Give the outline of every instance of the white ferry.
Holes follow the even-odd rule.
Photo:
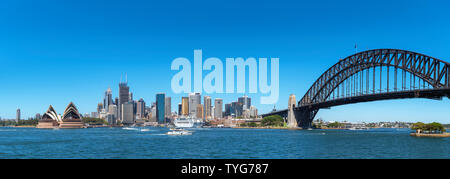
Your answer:
[[[351,128],[347,129],[349,130],[369,130],[369,128],[365,127],[353,127]]]
[[[202,127],[204,123],[203,123],[202,119],[200,119],[189,117],[180,117],[176,119],[175,118],[174,123],[175,127],[180,128],[198,128]]]

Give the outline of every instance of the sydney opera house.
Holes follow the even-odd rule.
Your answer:
[[[74,104],[71,102],[66,108],[62,116],[58,115],[54,109],[50,104],[50,106],[47,111],[42,117],[37,126],[37,128],[83,128],[82,118]]]

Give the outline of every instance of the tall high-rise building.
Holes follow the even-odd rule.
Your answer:
[[[237,117],[241,117],[243,113],[244,109],[243,108],[243,104],[239,102],[232,102],[231,107],[231,116]]]
[[[109,88],[105,91],[105,95],[103,101],[103,107],[108,113],[109,108],[110,107],[108,106],[113,104],[112,93],[111,89]]]
[[[127,86],[127,82],[120,82],[119,85],[119,98],[118,102],[119,114],[120,120],[123,121],[122,116],[122,105],[129,102],[129,95],[130,95],[129,91],[129,87]]]
[[[181,116],[182,114],[182,103],[179,103],[178,106],[178,110],[177,114]]]
[[[228,104],[230,103],[226,104],[225,105],[225,111],[224,116],[230,116],[231,114],[232,104]]]
[[[117,105],[111,104],[113,105],[109,105],[108,114],[112,114],[117,120],[118,114],[118,110]]]
[[[200,104],[197,105],[196,113],[197,111],[196,118],[201,119],[203,119],[203,106]]]
[[[130,97],[129,86],[127,86],[127,82],[120,82],[119,85],[119,105],[121,105],[125,103],[129,102]]]
[[[18,122],[20,120],[21,116],[21,112],[19,108],[18,108],[16,112],[16,122]]]
[[[36,113],[35,118],[35,119],[40,120],[41,118],[41,117],[40,113]]]
[[[238,97],[238,102],[242,104],[243,106],[244,111],[246,109],[250,110],[251,104],[251,98],[247,97],[249,96],[244,96],[239,98]]]
[[[103,109],[103,104],[102,103],[98,103],[97,108],[97,114],[100,114],[104,108]]]
[[[109,105],[109,107],[106,119],[109,124],[111,125],[115,125],[117,122],[118,116],[118,112],[117,105],[113,104]]]
[[[171,116],[171,97],[166,97],[165,100],[165,117],[168,118]]]
[[[157,117],[156,119],[157,110],[156,103],[152,103],[150,117],[150,122],[158,122]]]
[[[121,105],[122,107],[121,111],[122,111],[121,115],[122,123],[125,125],[130,125],[134,124],[133,106],[133,103],[129,102],[128,102]]]
[[[145,101],[141,98],[140,98],[137,103],[136,108],[136,118],[139,119],[144,119],[145,115]]]
[[[182,110],[181,115],[184,116],[188,116],[189,114],[189,98],[187,97],[182,97]]]
[[[223,100],[219,98],[215,99],[215,106],[214,104],[215,109],[214,114],[214,118],[217,119],[223,118],[223,114],[222,116],[223,110],[222,112],[223,106]]]
[[[129,100],[127,101],[133,101],[133,93],[131,92],[129,92]]]
[[[257,117],[258,115],[258,111],[256,107],[252,106],[250,108],[250,117]]]
[[[198,104],[201,104],[201,94],[199,93],[192,93],[190,94],[189,95],[189,115],[193,117],[195,117],[197,113],[197,108]]]
[[[204,96],[204,98],[203,117],[204,120],[211,119],[212,101],[212,100],[210,96]]]
[[[165,122],[165,94],[163,93],[160,93],[156,94],[156,118],[159,124],[164,124]]]

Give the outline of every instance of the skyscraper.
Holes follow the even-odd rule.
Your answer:
[[[118,111],[119,115],[121,121],[122,120],[123,122],[122,115],[122,105],[128,102],[129,102],[129,87],[127,86],[127,82],[120,82],[119,85],[119,105],[118,103],[119,113]]]
[[[20,120],[21,116],[21,112],[19,108],[18,108],[16,112],[16,122],[18,122]]]
[[[113,104],[112,93],[111,89],[109,88],[105,91],[105,95],[103,101],[103,107],[106,111],[107,113],[109,109],[109,108],[110,107],[108,106]]]
[[[203,119],[203,106],[200,104],[197,105],[196,113],[197,111],[196,118],[201,119]]]
[[[127,82],[120,82],[119,85],[119,105],[121,105],[129,101],[130,97],[128,96],[130,95],[129,91],[129,87],[127,86]]]
[[[159,124],[164,124],[165,122],[165,94],[163,93],[160,93],[156,94],[156,118]]]
[[[40,120],[41,118],[41,117],[40,113],[36,113],[35,118],[36,119]]]
[[[222,112],[224,111],[222,111],[223,105],[223,100],[219,98],[215,99],[215,105],[214,118],[217,119],[223,118]]]
[[[241,117],[243,113],[244,109],[243,108],[243,104],[239,102],[232,102],[231,107],[231,114],[229,115],[236,117]]]
[[[180,117],[182,114],[182,103],[179,103],[178,106],[178,111],[177,113]]]
[[[212,101],[210,96],[204,96],[204,98],[203,117],[204,120],[211,119],[211,115]]]
[[[136,108],[136,118],[139,119],[143,119],[145,116],[145,101],[141,98],[140,98],[137,103]]]
[[[230,116],[231,114],[232,104],[225,104],[225,112],[224,116]]]
[[[122,107],[121,111],[122,111],[121,115],[122,123],[125,125],[130,125],[134,124],[133,107],[133,103],[129,102],[128,102],[121,105]]]
[[[193,93],[189,94],[189,115],[195,117],[197,113],[197,108],[198,104],[201,104],[201,94],[199,93]]]
[[[245,96],[238,98],[238,102],[242,104],[243,105],[243,109],[247,109],[250,110],[251,104],[251,98],[248,97],[248,96]]]
[[[189,98],[187,97],[182,97],[182,110],[181,115],[184,116],[188,116],[189,114]]]
[[[117,105],[113,104],[111,105],[109,105],[108,114],[109,115],[110,115],[112,116],[108,118],[108,123],[112,125],[116,124],[116,122],[118,118],[118,110]]]
[[[103,109],[103,104],[102,103],[98,103],[97,108],[97,114],[100,114],[104,108]]]
[[[165,100],[165,117],[168,118],[171,116],[171,97],[166,97]]]

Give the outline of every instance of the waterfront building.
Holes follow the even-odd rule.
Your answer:
[[[128,102],[129,102],[130,97],[128,96],[130,95],[129,91],[129,87],[127,86],[127,82],[120,82],[119,85],[119,97],[118,101],[119,115],[120,120],[122,120],[124,119],[121,119],[122,107],[122,105]]]
[[[109,113],[106,115],[106,119],[105,117],[106,123],[107,121],[109,125],[114,125],[118,122],[115,120],[117,120],[115,115],[114,115],[110,113]]]
[[[91,112],[90,117],[94,118],[98,118],[99,116],[97,112]]]
[[[203,119],[203,106],[200,104],[197,105],[196,113],[197,111],[196,118],[201,119]]]
[[[38,126],[37,124],[36,128],[55,128],[59,126],[59,122],[61,122],[60,116],[59,116],[51,105],[50,105],[47,111],[43,114],[42,118],[38,121]]]
[[[204,120],[208,120],[211,119],[212,101],[211,97],[209,96],[204,96],[204,98],[203,117]]]
[[[171,97],[165,97],[165,116],[166,118],[170,118],[171,116]]]
[[[158,123],[160,124],[164,124],[165,122],[165,93],[160,93],[156,94],[156,118]]]
[[[177,113],[180,117],[182,113],[182,103],[179,103],[178,106],[178,113]]]
[[[223,105],[223,100],[219,98],[217,98],[216,100],[215,98],[215,103],[214,108],[215,106],[214,117],[215,119],[219,119],[223,118],[222,112],[223,113],[222,109]]]
[[[82,118],[77,109],[75,105],[71,102],[70,102],[68,106],[66,108],[62,116],[61,121],[59,125],[59,128],[81,128],[85,125],[82,122]]]
[[[232,102],[231,107],[231,114],[229,115],[236,117],[242,117],[243,113],[243,104],[239,102]]]
[[[225,105],[225,111],[224,116],[230,116],[231,114],[232,104],[228,104],[230,103],[226,104]]]
[[[35,118],[35,119],[40,120],[41,118],[41,117],[40,113],[36,113]],[[0,117],[0,119],[1,119],[1,118]]]
[[[134,124],[133,106],[133,104],[132,102],[129,102],[122,104],[122,110],[121,108],[122,113],[121,114],[121,118],[122,124],[126,125],[130,125]]]
[[[16,122],[20,122],[19,121],[21,117],[21,114],[20,109],[17,109],[16,114]]]
[[[103,107],[106,111],[107,113],[109,109],[109,108],[110,107],[108,106],[113,104],[112,94],[112,90],[109,88],[105,91],[105,95],[103,101]]]
[[[129,97],[128,101],[133,101],[133,93],[131,92],[129,92]]]
[[[112,125],[116,124],[118,117],[118,112],[117,105],[111,104],[113,105],[109,105],[109,107],[107,117],[108,123]]]
[[[255,106],[251,106],[250,109],[250,117],[253,117],[254,118],[258,116],[258,111],[256,107]]]
[[[150,118],[150,122],[158,122],[156,116],[157,112],[156,103],[153,103],[151,109]]]
[[[245,96],[238,98],[238,102],[242,104],[243,105],[243,109],[247,109],[250,110],[251,104],[251,98],[248,97],[248,96]]]
[[[136,118],[139,119],[144,119],[145,117],[145,101],[141,98],[137,101],[136,110]]]
[[[101,119],[105,119],[108,113],[107,114],[106,109],[101,109],[101,112],[99,114],[99,118]]]
[[[189,94],[189,115],[194,117],[195,115],[196,117],[197,112],[197,108],[198,104],[201,104],[201,94],[199,93],[193,93]]]
[[[181,115],[184,116],[188,116],[189,114],[189,98],[187,97],[182,97],[182,110]]]
[[[104,108],[103,109],[103,104],[102,103],[98,103],[97,108],[97,114],[100,114]]]

